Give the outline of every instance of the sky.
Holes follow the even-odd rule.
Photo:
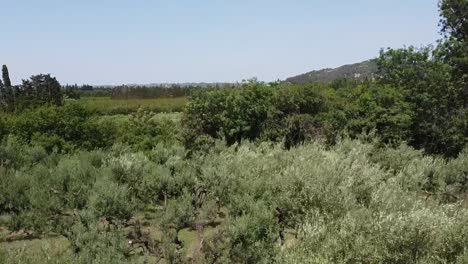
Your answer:
[[[439,37],[437,0],[223,0],[40,0],[0,0],[0,64],[7,64],[14,84],[35,74],[50,73],[63,84],[90,84],[95,85],[191,82],[234,82],[255,77],[263,81],[274,81],[314,70],[358,62],[376,57],[380,49],[388,47],[398,48],[411,45],[420,46],[434,43]]]

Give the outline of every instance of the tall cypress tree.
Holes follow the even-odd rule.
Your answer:
[[[6,88],[11,88],[11,83],[9,75],[9,73],[8,69],[6,65],[3,65],[2,70],[2,72],[3,82]]]
[[[8,69],[6,65],[3,65],[2,70],[2,75],[4,86],[4,103],[7,110],[11,111],[15,110],[15,93],[12,87]]]
[[[0,109],[4,109],[5,107],[5,92],[4,85],[1,79],[0,80]]]

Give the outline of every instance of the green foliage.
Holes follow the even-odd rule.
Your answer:
[[[2,65],[2,76],[3,80],[2,87],[3,85],[2,98],[1,106],[2,104],[2,110],[7,111],[14,111],[15,109],[16,93],[16,89],[12,86],[10,78],[8,69],[6,65]]]
[[[89,203],[91,210],[96,217],[105,219],[114,223],[118,223],[121,221],[125,222],[130,219],[135,208],[135,203],[129,193],[129,188],[125,185],[118,185],[117,183],[100,180],[95,185]]]
[[[463,112],[466,98],[463,93],[452,80],[451,69],[449,65],[440,60],[435,51],[430,48],[418,50],[411,48],[405,49],[382,51],[378,61],[380,82],[392,85],[401,91],[413,114],[412,122],[409,131],[408,141],[413,147],[425,149],[428,153],[441,154],[448,156],[456,156],[466,143],[467,134],[464,128],[457,127],[458,114]]]
[[[42,74],[31,76],[30,80],[24,80],[21,86],[12,86],[9,76],[7,65],[3,65],[2,71],[3,83],[0,83],[0,105],[1,109],[7,112],[15,112],[33,108],[44,105],[52,105],[61,106],[63,101],[60,83],[55,78],[50,76],[50,74]]]
[[[378,67],[377,82],[367,82],[351,85],[345,82],[337,82],[330,85],[314,85],[302,86],[280,85],[270,86],[253,81],[244,84],[242,89],[220,89],[197,93],[191,99],[183,118],[185,145],[190,149],[199,150],[213,145],[209,138],[224,138],[229,145],[242,140],[284,141],[286,149],[311,139],[324,139],[331,144],[344,135],[356,138],[362,133],[374,131],[383,143],[396,145],[405,142],[430,154],[442,154],[448,157],[455,157],[463,148],[467,142],[466,103],[467,91],[453,72],[453,66],[446,62],[447,54],[441,45],[435,49],[429,47],[418,49],[412,47],[396,50],[390,49],[381,51],[380,57],[375,62]]]
[[[116,227],[104,226],[103,223],[96,220],[91,212],[85,211],[80,216],[80,220],[70,228],[66,235],[71,244],[70,248],[73,254],[73,263],[127,263],[128,249],[126,240],[123,232],[121,228],[117,226]]]
[[[80,93],[75,89],[73,88],[68,87],[64,89],[64,95],[65,99],[79,100],[81,97]]]
[[[54,105],[58,106],[62,105],[63,101],[60,83],[55,78],[50,76],[50,74],[46,75],[42,74],[31,76],[30,80],[23,80],[21,87],[21,93],[18,97],[17,101],[17,107],[21,109],[37,107],[43,105]]]
[[[467,22],[465,16],[468,11],[468,3],[464,0],[444,0],[440,2],[441,21],[442,27],[442,32],[448,34],[456,39],[461,40],[467,40],[468,36]]]
[[[33,143],[45,147],[48,151],[59,150],[63,150],[67,151],[76,146],[89,149],[107,146],[112,136],[112,129],[104,124],[98,124],[92,120],[90,112],[78,105],[74,104],[68,104],[63,107],[42,107],[35,110],[27,111],[18,115],[11,119],[11,134],[16,135],[18,138],[27,143]]]
[[[111,158],[108,165],[111,171],[112,178],[120,184],[125,184],[129,187],[130,195],[134,198],[145,204],[157,204],[161,202],[166,203],[169,198],[176,198],[180,196],[184,193],[184,189],[191,189],[194,184],[194,180],[192,168],[188,166],[187,162],[182,160],[180,156],[163,157],[158,150],[165,146],[159,144],[158,148],[154,149],[149,155],[158,161],[155,163],[142,153],[124,154]]]
[[[453,73],[457,88],[461,89],[465,97],[465,107],[468,107],[468,99],[466,99],[468,94],[467,88],[468,88],[468,38],[468,23],[466,19],[466,15],[468,12],[468,2],[464,0],[441,0],[439,6],[441,17],[442,33],[445,33],[445,39],[441,46],[441,55],[447,63],[453,67]]]
[[[167,118],[159,118],[153,113],[144,111],[140,109],[140,110],[130,116],[129,121],[124,128],[118,140],[119,141],[132,145],[138,150],[146,151],[150,150],[160,143],[169,144],[174,144],[177,140],[178,135],[180,130],[178,124],[172,120]]]
[[[412,123],[413,113],[409,105],[405,100],[401,92],[394,88],[387,86],[366,85],[355,88],[352,95],[354,104],[353,108],[349,109],[348,115],[350,119],[348,122],[347,128],[351,135],[357,136],[363,132],[369,132],[375,129],[378,135],[384,143],[401,142],[407,140],[410,135],[409,129]]]
[[[3,110],[7,107],[5,99],[6,96],[5,91],[6,93],[5,87],[2,80],[0,78],[0,110],[4,111]]]
[[[329,85],[308,85],[298,86],[279,83],[264,84],[253,80],[236,87],[199,91],[193,95],[181,120],[179,114],[154,114],[162,109],[181,110],[185,102],[185,98],[123,101],[90,98],[61,106],[46,106],[0,117],[0,262],[43,263],[138,263],[156,262],[233,263],[465,263],[468,259],[468,214],[466,197],[468,190],[468,116],[466,96],[466,44],[465,20],[455,8],[465,10],[465,0],[443,0],[440,5],[445,40],[436,48],[385,50],[375,62],[379,68],[377,82],[337,81]],[[2,103],[21,111],[21,100],[28,96],[59,105],[59,83],[49,75],[34,76],[20,87],[12,87],[4,69],[4,86],[0,83]],[[10,249],[12,241],[33,238],[40,243],[48,239],[66,240],[64,253],[50,255],[45,248],[41,254]],[[120,96],[134,94],[145,97],[150,94],[147,89],[137,89],[128,94],[123,87]],[[132,115],[101,116],[115,111]],[[172,93],[185,92],[175,88]]]
[[[194,210],[192,203],[192,198],[191,194],[186,191],[180,196],[176,199],[170,200],[165,209],[162,215],[160,220],[160,224],[164,229],[173,228],[178,231],[184,228],[193,226],[195,221]]]
[[[288,149],[299,144],[302,144],[313,139],[318,139],[325,136],[325,132],[320,127],[320,125],[316,124],[317,122],[312,116],[305,114],[298,114],[290,116],[286,120],[286,124],[285,140],[285,147]]]
[[[190,143],[200,134],[205,134],[215,138],[224,137],[229,144],[239,142],[243,139],[253,140],[259,137],[261,133],[262,123],[266,120],[271,107],[272,89],[265,86],[255,81],[251,81],[244,84],[242,89],[232,89],[214,90],[196,93],[192,98],[191,103],[187,106],[186,115],[183,121],[189,128],[190,132],[186,135],[186,141]]]
[[[9,215],[7,222],[10,230],[24,231],[34,235],[56,233],[63,234],[71,244],[72,258],[86,262],[94,258],[104,261],[129,262],[136,260],[129,255],[131,248],[125,240],[127,233],[120,227],[142,221],[149,228],[155,228],[161,232],[152,252],[168,260],[181,261],[199,246],[181,243],[180,232],[189,232],[200,224],[204,229],[199,258],[212,263],[238,262],[243,263],[302,262],[308,259],[318,262],[335,262],[404,263],[430,260],[453,262],[465,255],[467,239],[466,225],[467,213],[462,204],[468,182],[466,150],[457,159],[447,160],[429,156],[404,145],[396,149],[350,140],[339,141],[332,147],[327,147],[318,141],[305,143],[285,151],[281,145],[242,143],[229,147],[216,143],[208,153],[195,153],[188,159],[182,146],[169,147],[160,143],[148,152],[133,152],[131,147],[122,145],[101,151],[81,151],[71,154],[47,153],[43,148],[17,144],[12,137],[6,142],[23,157],[15,159],[15,165],[0,169],[2,180],[0,184],[0,210]],[[151,220],[142,219],[139,212],[144,212]],[[295,230],[297,237],[291,237],[288,230]],[[195,233],[192,244],[199,241]]]
[[[2,196],[0,198],[0,208],[1,212],[6,213],[10,212],[14,213],[18,213],[25,209],[29,207],[30,203],[27,196],[27,192],[29,188],[29,184],[30,180],[28,178],[19,176],[14,173],[15,172],[4,170],[0,170],[0,176],[2,177],[2,181],[0,183],[0,187],[2,192]]]
[[[6,65],[3,65],[2,68],[2,73],[3,83],[7,88],[11,88],[12,85],[10,80],[8,68]]]
[[[228,144],[233,144],[242,140],[254,140],[258,139],[280,141],[286,138],[287,147],[300,143],[309,138],[309,134],[316,134],[321,128],[319,122],[313,117],[324,111],[327,107],[322,92],[314,87],[296,87],[292,86],[280,87],[274,87],[259,83],[254,80],[244,83],[242,89],[222,89],[196,93],[192,98],[184,114],[183,123],[185,127],[184,137],[186,145],[190,148],[200,148],[200,145],[212,144],[202,136],[217,138],[224,138]]]
[[[228,230],[227,234],[230,245],[229,258],[232,262],[241,263],[271,263],[273,258],[276,254],[278,249],[276,243],[278,238],[279,230],[276,220],[271,212],[260,207],[253,213],[236,218],[231,224]]]
[[[209,140],[203,140],[207,136],[215,138],[225,138],[228,145],[243,140],[284,141],[285,147],[289,148],[313,139],[320,139],[330,143],[334,142],[343,134],[354,137],[375,130],[383,143],[392,143],[397,145],[405,141],[411,141],[414,114],[413,106],[407,99],[403,91],[392,86],[373,83],[366,83],[348,88],[338,89],[334,87],[320,85],[298,86],[285,86],[269,87],[257,82],[254,86],[246,84],[242,90],[235,91],[229,90],[216,90],[198,94],[191,100],[184,115],[184,122],[185,130],[184,139],[188,148],[199,149],[201,144],[210,145]],[[261,96],[256,95],[260,102],[248,99],[260,90],[264,90]],[[241,107],[234,104],[244,101],[250,102]],[[255,119],[255,125],[248,125]],[[236,109],[243,109],[242,112],[236,112]],[[238,133],[234,131],[243,131],[246,133]],[[254,108],[248,105],[256,105]]]
[[[316,115],[324,111],[327,107],[327,101],[325,97],[322,92],[326,87],[318,86],[306,86],[302,87],[298,86],[287,86],[283,87],[279,87],[278,91],[274,95],[274,102],[275,110],[279,112],[280,115],[285,116],[296,114],[305,114]]]
[[[86,153],[86,155],[80,153],[70,157],[63,157],[58,161],[48,158],[43,158],[43,162],[37,162],[33,164],[26,170],[20,170],[13,174],[7,170],[4,177],[5,181],[1,185],[2,190],[5,194],[1,203],[1,208],[3,212],[10,212],[15,214],[10,226],[12,230],[34,230],[38,232],[46,232],[52,230],[59,231],[60,225],[66,215],[65,211],[73,209],[82,209],[86,207],[93,186],[96,179],[96,160],[99,159],[99,153]],[[29,151],[30,155],[35,152]]]
[[[301,245],[293,250],[282,254],[281,262],[286,263],[348,263],[352,262],[363,263],[439,263],[443,262],[454,263],[459,257],[463,256],[466,248],[463,244],[466,239],[466,215],[451,217],[453,212],[450,208],[433,211],[429,209],[416,209],[386,214],[374,214],[367,210],[351,212],[342,218],[334,220],[315,214],[310,216],[309,223],[303,227],[300,235]]]

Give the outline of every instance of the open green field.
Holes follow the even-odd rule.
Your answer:
[[[84,97],[77,101],[89,110],[102,114],[126,114],[134,112],[141,108],[141,109],[154,112],[182,112],[187,102],[187,98],[184,97],[170,98],[142,99],[113,100],[110,97]]]

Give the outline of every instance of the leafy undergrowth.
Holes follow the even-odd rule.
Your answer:
[[[1,149],[11,160],[0,171],[2,179],[0,186],[1,225],[9,228],[3,230],[0,262],[15,263],[180,263],[464,263],[468,250],[468,212],[466,205],[468,167],[468,154],[466,150],[456,159],[449,160],[425,155],[404,145],[395,149],[358,141],[342,140],[332,147],[314,141],[286,151],[281,144],[260,143],[244,143],[228,147],[221,142],[214,142],[209,151],[188,153],[183,146],[158,144],[150,150],[140,152],[120,143],[107,150],[81,151],[65,154],[44,152],[41,148],[11,144]],[[11,234],[23,236],[20,240],[11,239]],[[55,251],[58,243],[64,250]],[[22,153],[21,157],[12,153]]]

